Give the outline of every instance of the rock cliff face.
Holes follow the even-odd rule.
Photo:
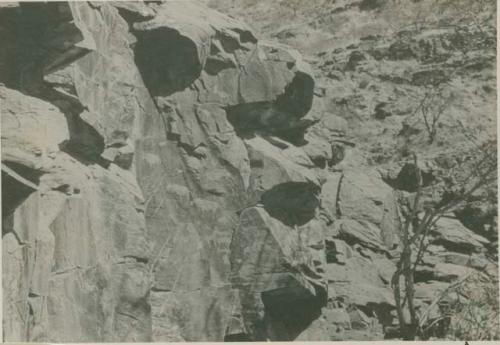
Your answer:
[[[350,98],[360,64],[377,64],[364,50],[323,56],[324,64],[313,61],[313,70],[297,51],[280,43],[262,42],[246,24],[193,1],[137,2],[0,3],[0,68],[0,106],[2,129],[3,332],[5,341],[36,341],[40,342],[314,340],[382,339],[386,329],[396,322],[391,284],[399,242],[398,181],[404,184],[404,169],[397,165],[368,167],[361,157],[363,149],[353,147],[364,132],[352,130],[351,115],[363,108],[360,103],[352,113],[344,113],[340,94]],[[437,225],[426,266],[419,271],[422,303],[431,304],[433,293],[468,270],[495,266],[486,257],[492,241],[485,228],[489,210],[482,219],[467,217],[467,212],[477,214],[474,205],[460,213],[467,219],[477,219],[473,226],[457,219],[443,218]],[[345,57],[351,80],[343,92],[336,70],[326,71]],[[374,111],[384,118],[393,115],[392,103],[381,100],[375,84],[371,96],[380,100]],[[388,47],[402,54],[420,54],[420,44]],[[424,73],[411,79],[415,86],[429,75]],[[480,105],[491,106],[491,99],[481,94]],[[318,85],[331,75],[334,80],[330,86]],[[325,90],[335,96],[325,100]]]

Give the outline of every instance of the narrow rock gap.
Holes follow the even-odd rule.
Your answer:
[[[160,28],[152,31],[144,32],[132,29],[132,33],[139,39],[134,48],[135,60],[146,86],[152,95],[165,97],[179,91],[183,90],[190,85],[199,77],[202,70],[202,65],[199,59],[196,45],[191,40],[181,35],[177,30],[166,28]]]
[[[253,138],[257,133],[262,132],[266,134],[275,135],[297,146],[302,146],[308,143],[304,138],[306,129],[315,123],[315,121],[301,119],[309,110],[312,105],[314,82],[311,77],[303,73],[297,73],[292,81],[285,89],[283,93],[273,102],[266,101],[260,102],[245,103],[234,106],[226,107],[227,118],[235,130],[238,136],[242,138]]]
[[[293,341],[321,315],[321,307],[325,304],[321,297],[311,295],[310,292],[298,287],[289,287],[278,289],[265,291],[261,293],[261,297],[265,310],[264,322],[266,329],[271,329],[273,334],[266,334],[272,338],[269,340]]]
[[[22,165],[11,162],[4,162],[2,165],[2,219],[5,221],[16,209],[20,205],[29,197],[29,195],[37,190],[38,179],[41,175],[40,172]],[[3,234],[6,227],[2,226]]]
[[[287,182],[275,186],[261,195],[261,202],[265,209],[272,217],[277,219],[288,226],[299,226],[305,224],[315,217],[316,211],[320,204],[319,197],[320,189],[316,184],[305,182]]]
[[[336,209],[336,215],[337,219],[340,219],[342,216],[340,205],[340,194],[342,183],[344,176],[343,172],[340,176],[337,188],[336,195],[335,207]]]

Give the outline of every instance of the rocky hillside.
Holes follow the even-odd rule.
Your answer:
[[[415,179],[408,164],[410,152],[417,152],[426,186],[446,193],[446,173],[473,148],[496,134],[495,26],[487,8],[470,7],[471,16],[459,18],[460,7],[431,12],[423,22],[406,19],[429,1],[412,1],[410,7],[395,1],[312,1],[309,7],[295,1],[205,0],[205,4],[193,1],[0,3],[0,95],[2,166],[3,332],[5,341],[80,342],[299,340],[372,340],[389,338],[398,321],[391,282],[401,250],[402,204],[413,196]],[[496,203],[477,196],[433,225],[426,253],[415,277],[416,307],[431,322],[443,317],[438,298],[456,282],[478,277],[495,281],[497,269]],[[440,114],[433,139],[420,114]],[[490,305],[498,304],[498,290],[493,289]]]

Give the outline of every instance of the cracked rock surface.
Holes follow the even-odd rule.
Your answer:
[[[394,298],[389,284],[395,267],[400,225],[398,191],[411,192],[409,169],[384,159],[398,148],[397,130],[421,126],[404,120],[404,102],[387,90],[408,97],[440,72],[448,68],[451,33],[434,32],[377,45],[367,38],[356,47],[322,51],[323,43],[337,38],[331,32],[317,28],[273,28],[273,39],[262,39],[267,15],[255,20],[263,4],[242,16],[259,29],[214,9],[216,1],[168,1],[0,3],[0,96],[2,163],[3,332],[5,341],[66,342],[258,341],[383,339],[386,329],[396,322]],[[432,234],[429,252],[417,274],[417,296],[420,302],[430,304],[433,294],[464,274],[465,269],[479,270],[494,267],[490,253],[495,238],[490,226],[492,214],[488,206],[471,204],[452,217],[441,218]],[[491,109],[491,72],[489,48],[476,44],[472,61],[484,67],[479,77],[473,67],[456,83],[459,90],[478,78],[484,83],[477,96],[467,93],[487,115]],[[382,2],[361,2],[365,5],[340,7],[333,17],[378,9]],[[304,51],[302,32],[310,34],[318,54],[314,59]],[[415,71],[408,61],[430,61],[435,66]],[[468,102],[457,106],[466,123]],[[425,161],[430,167],[438,157],[430,151]],[[446,146],[454,141],[449,129]],[[387,135],[380,122],[389,122]],[[476,130],[490,125],[487,119]]]

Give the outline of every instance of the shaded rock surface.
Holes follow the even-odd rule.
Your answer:
[[[454,108],[461,119],[480,133],[491,126],[491,43],[482,44],[479,35],[434,31],[385,38],[383,14],[389,12],[386,1],[330,2],[316,22],[275,28],[277,3],[263,1],[243,15],[258,29],[194,1],[126,2],[12,3],[0,5],[0,107],[2,130],[3,333],[5,341],[78,342],[353,340],[383,339],[387,329],[396,324],[395,305],[390,285],[399,247],[400,215],[397,195],[413,193],[411,169],[401,164],[402,132],[417,143],[423,135],[421,124],[411,121],[408,105],[451,66],[462,46],[471,46],[470,66],[453,84],[462,94]],[[437,294],[469,271],[491,269],[494,212],[475,203],[436,223],[416,278],[418,306],[430,305]],[[429,181],[442,160],[440,146],[461,148],[450,124],[441,144],[423,150]],[[346,22],[366,19],[366,25],[348,35]],[[473,105],[485,114],[484,121],[471,120],[467,113]],[[318,7],[311,6],[296,13],[313,19]],[[227,11],[239,14],[239,0]],[[482,87],[472,92],[472,81],[480,80]],[[379,36],[355,36],[368,31],[379,32]]]

